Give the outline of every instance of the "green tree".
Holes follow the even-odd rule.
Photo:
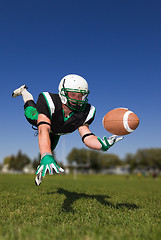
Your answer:
[[[77,164],[83,164],[87,163],[87,159],[86,156],[85,151],[83,148],[82,150],[75,148],[73,148],[71,152],[68,154],[67,159],[69,164],[71,164],[75,162]]]
[[[69,153],[67,157],[68,163],[70,163],[70,164],[74,162],[77,164],[88,164],[93,168],[95,169],[100,168],[99,157],[98,158],[99,153],[96,151],[89,150],[85,149],[81,149],[73,148],[71,152]]]
[[[116,166],[120,166],[124,163],[120,160],[119,156],[118,156],[115,154],[111,154],[105,153],[107,154],[102,154],[100,159],[102,168],[108,168]]]
[[[132,170],[137,167],[143,168],[154,167],[152,168],[157,168],[161,169],[161,148],[154,148],[152,149],[140,149],[134,154],[127,154],[124,160],[125,160],[125,163],[129,164],[131,169]]]
[[[102,168],[101,161],[101,157],[102,153],[97,151],[90,150],[90,164],[91,168],[97,171],[98,171]]]
[[[126,164],[130,165],[130,171],[131,171],[136,168],[138,164],[136,160],[136,156],[134,154],[130,154],[130,153],[126,155],[124,161]]]
[[[37,168],[40,163],[41,157],[40,152],[37,157],[36,159],[35,157],[32,163],[33,169],[36,170],[37,170]]]
[[[68,154],[67,159],[70,164],[74,162],[79,165],[80,164],[89,164],[91,168],[95,170],[99,170],[103,168],[108,168],[111,166],[122,165],[122,163],[118,156],[113,154],[105,154],[99,151],[85,149],[81,149],[73,148],[71,152]]]
[[[5,164],[9,165],[11,161],[11,156],[8,156],[4,158],[3,163],[4,164]]]
[[[25,154],[22,154],[22,153],[20,150],[16,156],[12,155],[10,157],[6,157],[4,160],[4,164],[8,164],[9,169],[19,170],[17,171],[19,171],[23,169],[24,167],[25,166],[31,162],[30,158]]]
[[[161,169],[161,149],[159,148],[156,148],[152,149],[142,149],[138,150],[136,154],[135,153],[135,158],[138,166],[139,164],[142,167],[157,167]]]

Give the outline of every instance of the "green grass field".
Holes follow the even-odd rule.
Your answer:
[[[11,240],[31,240],[60,239],[81,240],[103,240],[108,239],[113,240],[118,239],[127,240],[131,239],[150,240],[161,239],[161,178],[153,179],[150,177],[145,178],[143,177],[139,178],[131,175],[128,179],[124,176],[80,175],[75,180],[71,174],[70,176],[62,175],[46,176],[41,185],[37,188],[34,184],[34,175],[0,175],[0,239]]]

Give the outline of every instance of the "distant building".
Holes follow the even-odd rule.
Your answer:
[[[1,173],[5,173],[8,174],[6,173],[15,174],[24,174],[22,173],[29,174],[34,174],[35,172],[35,171],[32,166],[32,163],[31,163],[27,165],[23,168],[23,169],[18,171],[13,169],[9,169],[9,165],[7,164],[5,164],[2,166]]]
[[[28,174],[34,174],[35,173],[35,169],[34,171],[33,167],[31,162],[30,164],[26,165],[22,170],[23,173]]]
[[[126,166],[122,166],[110,167],[109,169],[105,169],[101,171],[101,173],[106,174],[110,174],[121,175],[125,175],[130,174],[130,166],[128,165],[124,165]]]

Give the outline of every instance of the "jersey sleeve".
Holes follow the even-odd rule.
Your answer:
[[[87,124],[90,125],[93,121],[95,117],[96,110],[94,106],[91,105],[89,112],[85,121],[83,124]]]
[[[37,110],[39,114],[43,114],[45,115],[50,119],[51,119],[51,115],[48,105],[47,101],[45,97],[44,93],[40,93],[38,98],[36,106],[37,106]]]

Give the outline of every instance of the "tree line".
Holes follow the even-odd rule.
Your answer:
[[[89,164],[91,169],[98,170],[107,169],[111,167],[122,166],[129,165],[131,171],[138,167],[143,169],[148,168],[156,168],[161,169],[161,148],[144,149],[140,149],[134,154],[127,154],[124,159],[120,159],[118,155],[107,153],[103,153],[99,151],[90,150],[84,149],[80,149],[74,148],[69,154],[67,157],[68,163],[73,164],[74,162],[77,164]]]
[[[36,170],[38,165],[39,165],[41,158],[41,156],[39,152],[38,156],[33,159],[33,160],[26,155],[28,154],[23,154],[21,150],[19,150],[17,154],[18,155],[13,155],[5,157],[3,161],[3,165],[8,165],[8,169],[11,170],[21,171],[24,167],[30,164],[31,164],[34,170]],[[55,154],[53,151],[53,155],[55,159]]]
[[[72,165],[75,164],[79,166],[87,166],[92,169],[98,171],[105,169],[109,169],[111,167],[122,166],[129,165],[131,170],[131,171],[138,167],[143,169],[148,168],[156,168],[161,169],[161,148],[144,149],[140,149],[134,154],[127,154],[124,159],[120,159],[118,155],[115,154],[105,153],[98,151],[91,150],[85,149],[81,149],[73,148],[67,157],[67,161],[68,165]],[[39,164],[41,158],[39,153],[38,156],[32,160],[25,154],[24,154],[20,151],[15,155],[4,157],[3,164],[7,164],[9,169],[20,171],[28,164],[32,164],[33,169],[37,170],[36,169]],[[54,157],[55,158],[56,158],[55,153],[53,153]],[[60,165],[63,166],[63,164],[59,162]]]

